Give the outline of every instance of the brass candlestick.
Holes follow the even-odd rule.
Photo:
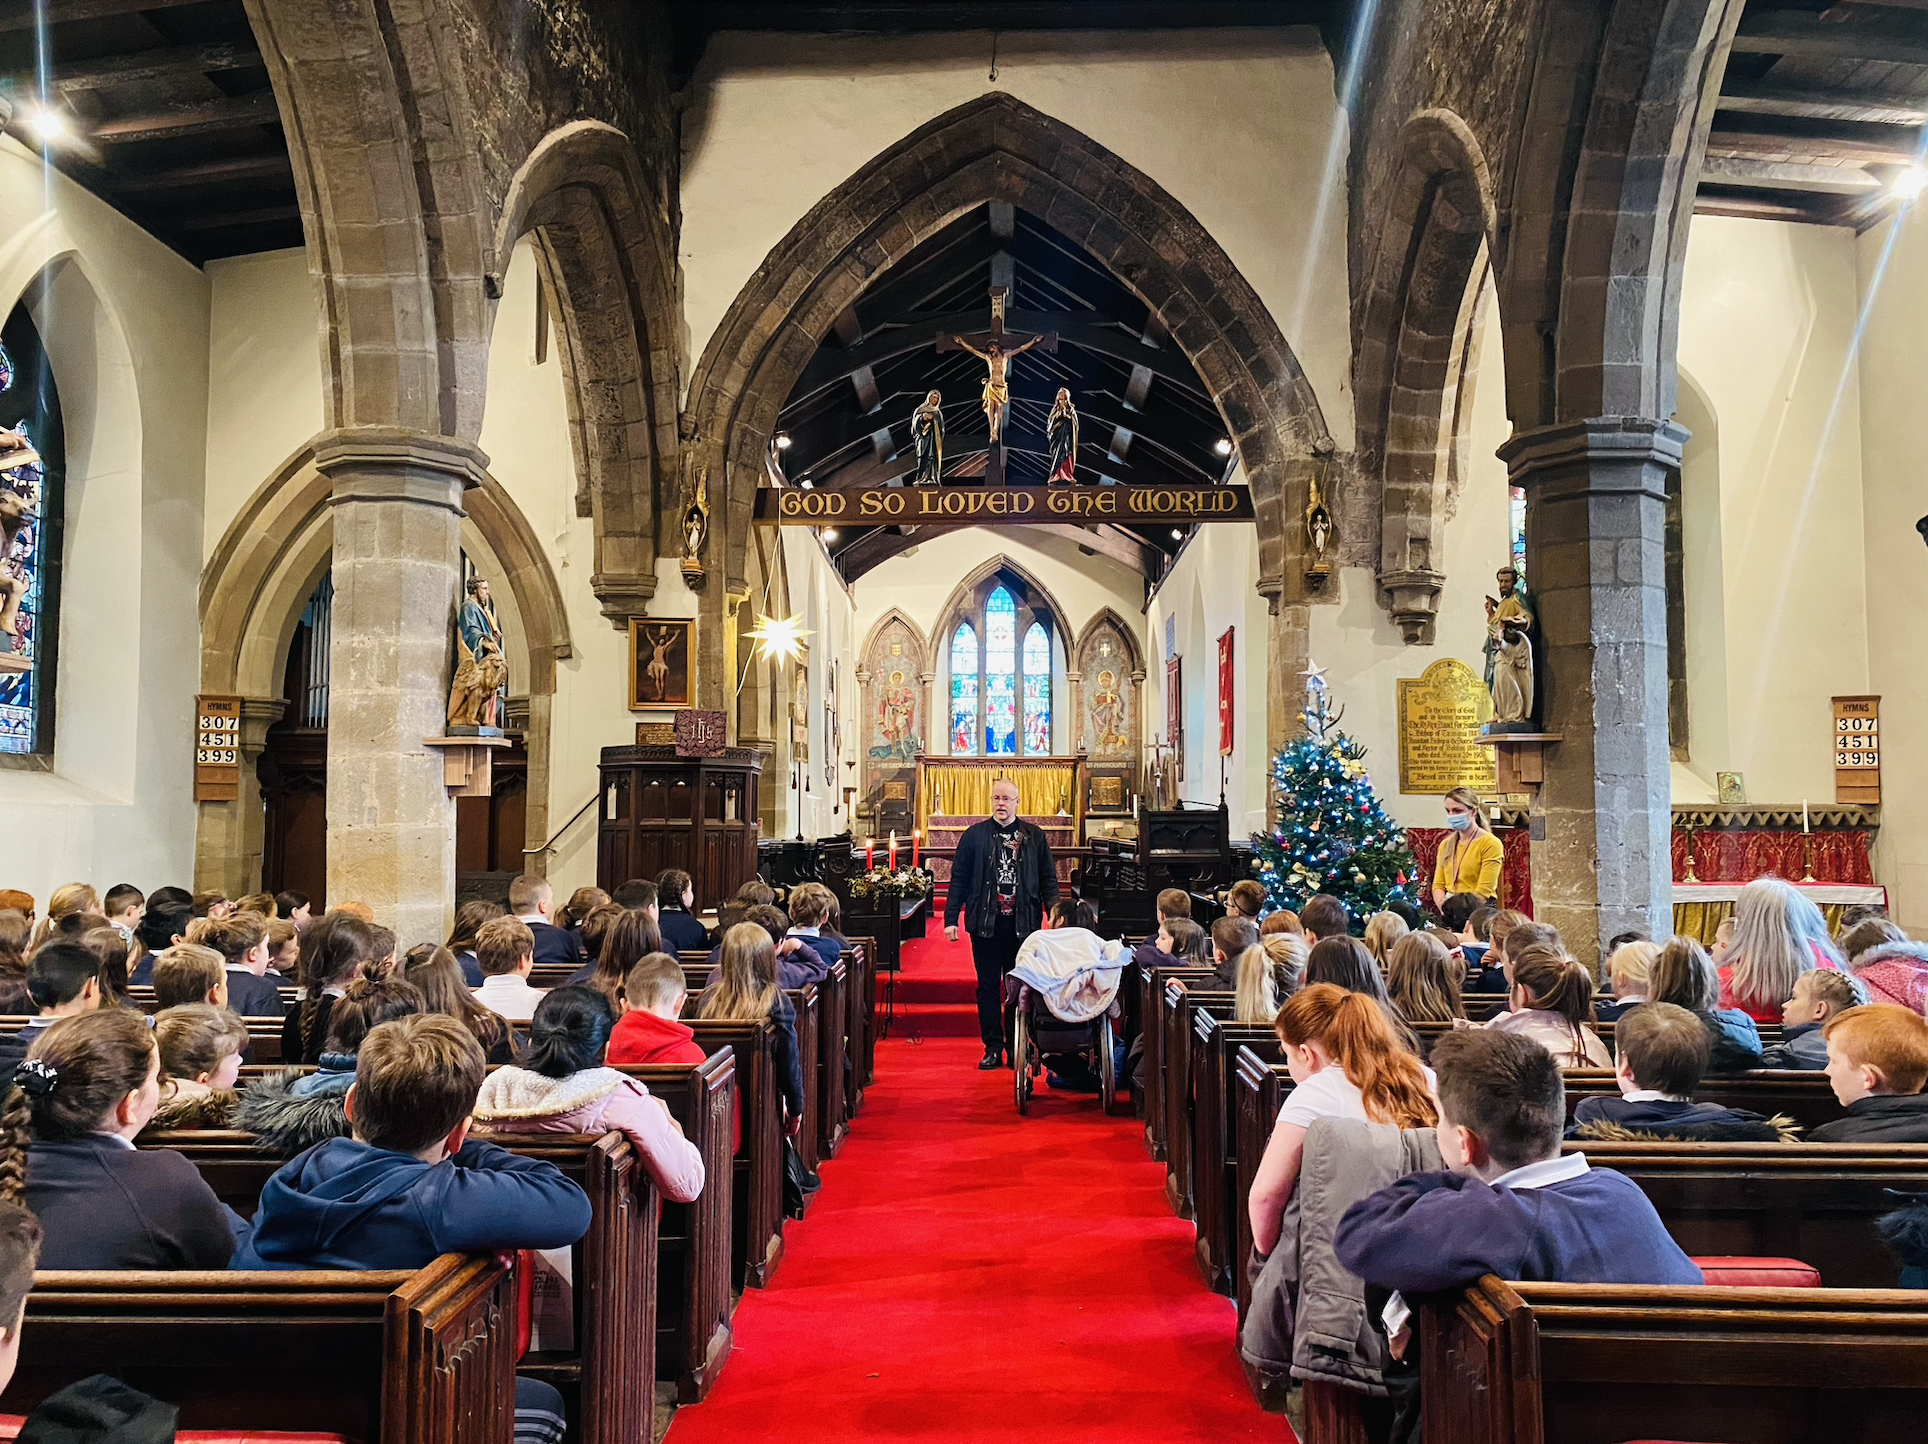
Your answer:
[[[1696,868],[1697,840],[1700,829],[1689,821],[1682,829],[1686,839],[1686,871],[1682,882],[1687,883],[1696,883],[1700,881],[1697,876]]]
[[[1802,884],[1812,884],[1817,881],[1813,872],[1814,850],[1814,840],[1811,834],[1803,833],[1804,874],[1801,880]]]

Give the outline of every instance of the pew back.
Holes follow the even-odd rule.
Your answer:
[[[1155,1026],[1162,1032],[1166,1159],[1166,1199],[1180,1219],[1194,1218],[1194,1172],[1193,1167],[1194,1081],[1192,1065],[1193,1017],[1201,1009],[1229,1019],[1234,1015],[1235,994],[1189,978],[1170,978],[1161,991]]]
[[[1233,1293],[1233,1269],[1243,1270],[1243,1257],[1234,1257],[1237,1235],[1236,1213],[1241,1207],[1232,1137],[1235,1114],[1236,1054],[1242,1046],[1270,1063],[1280,1058],[1280,1046],[1275,1032],[1267,1025],[1231,1023],[1204,1009],[1194,1015],[1194,1103],[1192,1167],[1197,1235],[1194,1253],[1207,1286],[1224,1295]]]
[[[1928,1296],[1910,1291],[1713,1289],[1507,1283],[1490,1277],[1460,1295],[1435,1298],[1417,1309],[1426,1444],[1610,1444],[1639,1439],[1742,1440],[1773,1444],[1898,1444],[1919,1440],[1928,1405]]]
[[[1155,1162],[1166,1162],[1167,1153],[1165,1088],[1166,1070],[1163,1030],[1159,1023],[1159,1010],[1167,982],[1176,978],[1195,980],[1209,978],[1212,970],[1194,967],[1166,966],[1161,964],[1137,969],[1143,1045],[1142,1063],[1145,1136],[1148,1151]]]
[[[41,1272],[28,1299],[18,1369],[0,1401],[0,1411],[24,1414],[57,1389],[103,1371],[180,1408],[181,1429],[318,1431],[381,1444],[511,1444],[516,1339],[514,1273],[502,1259],[447,1255],[413,1272]]]

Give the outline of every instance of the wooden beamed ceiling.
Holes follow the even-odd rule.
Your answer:
[[[1902,199],[1894,183],[1918,166],[1928,112],[1928,0],[1748,0],[1726,70],[1697,193],[1696,212],[1865,227],[1888,213]]]
[[[274,95],[241,0],[40,0],[0,0],[0,90],[11,112],[5,130],[191,261],[300,246],[303,236],[291,168]],[[55,117],[61,133],[48,137],[41,128],[44,116]]]
[[[1197,372],[1140,301],[1098,262],[1044,222],[1007,206],[986,205],[962,216],[881,276],[838,321],[800,378],[779,418],[781,469],[792,484],[831,489],[898,484],[915,468],[910,416],[931,389],[944,397],[946,484],[968,484],[986,473],[990,438],[980,403],[986,363],[962,350],[938,350],[939,339],[988,329],[992,286],[1008,287],[1007,330],[1014,339],[1056,333],[1057,351],[1033,350],[1012,360],[1005,462],[1007,482],[1040,485],[1048,472],[1046,424],[1059,387],[1069,388],[1080,415],[1078,473],[1084,482],[1212,486],[1228,481],[1233,466],[1222,420]],[[1050,529],[1155,581],[1185,538],[1181,527],[1064,526]],[[824,535],[841,573],[851,580],[888,558],[932,540],[938,532],[845,527]]]

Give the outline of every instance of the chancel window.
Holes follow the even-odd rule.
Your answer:
[[[0,331],[0,449],[0,535],[8,539],[0,556],[0,753],[20,757],[50,757],[53,750],[53,689],[57,632],[63,444],[60,408],[50,365],[25,304],[17,306]]]
[[[950,642],[950,748],[952,755],[1040,756],[1051,755],[1051,712],[1054,654],[1049,609],[1035,609],[1014,583],[992,581],[979,603],[958,620]]]

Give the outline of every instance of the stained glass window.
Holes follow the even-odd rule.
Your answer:
[[[978,711],[978,644],[975,629],[967,622],[959,625],[953,636],[950,655],[951,679],[951,752],[955,755],[970,755],[974,753]]]
[[[985,731],[985,754],[990,755],[1009,755],[1017,752],[1016,700],[1016,605],[1009,592],[1000,585],[986,601],[984,611],[986,643],[985,668],[986,706]]]
[[[1511,562],[1517,574],[1520,590],[1525,590],[1526,572],[1526,496],[1523,488],[1511,487],[1509,491],[1510,548]]]
[[[0,560],[0,753],[26,755],[52,752],[52,708],[62,456],[60,411],[50,367],[26,307],[18,305],[0,332],[0,426],[8,433],[0,438],[0,519],[14,537]]]
[[[1025,754],[1048,755],[1050,751],[1051,714],[1051,649],[1046,631],[1041,624],[1034,622],[1027,631],[1022,649],[1024,745]]]

